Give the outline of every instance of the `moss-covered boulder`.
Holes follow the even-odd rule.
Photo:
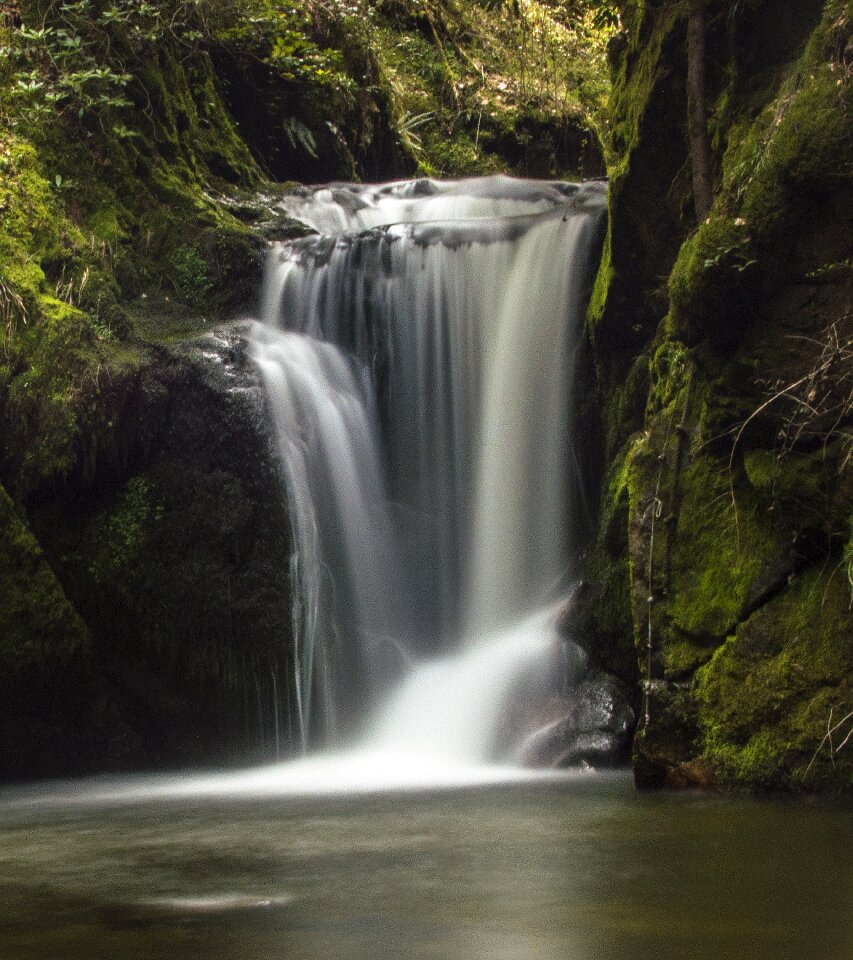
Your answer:
[[[290,532],[278,462],[267,428],[263,395],[240,334],[227,329],[190,342],[146,352],[137,368],[117,377],[101,403],[112,415],[84,452],[85,458],[61,490],[30,505],[31,523],[79,617],[87,624],[94,660],[112,687],[122,717],[137,735],[137,749],[123,761],[135,765],[163,765],[275,756],[286,751],[291,718],[288,704],[291,651]]]

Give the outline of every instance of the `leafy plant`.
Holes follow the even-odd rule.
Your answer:
[[[131,89],[140,82],[135,75],[141,54],[154,56],[159,45],[167,43],[190,50],[244,38],[256,44],[261,36],[267,45],[266,61],[285,78],[309,77],[317,82],[332,81],[342,73],[339,51],[324,49],[313,40],[320,19],[352,18],[355,8],[330,0],[324,3],[287,0],[169,0],[156,4],[138,0],[68,0],[43,6],[33,0],[24,0],[21,7],[22,23],[7,30],[7,44],[0,49],[0,63],[7,73],[11,99],[6,122],[30,125],[58,116],[81,121],[94,120],[103,131],[125,140],[137,135],[130,120]]]
[[[742,273],[758,265],[758,261],[746,255],[741,245],[735,245],[720,250],[711,258],[707,258],[702,262],[705,270],[717,268],[730,269]]]
[[[415,153],[421,152],[423,148],[421,137],[415,131],[431,121],[435,115],[433,111],[426,111],[412,115],[406,110],[398,125],[398,130],[402,143],[410,152]]]
[[[300,147],[308,153],[311,157],[317,158],[316,147],[316,141],[310,129],[301,121],[295,117],[287,117],[283,124],[283,128],[286,135],[291,146],[294,150]]]
[[[175,287],[179,295],[186,303],[196,306],[201,306],[211,289],[212,285],[207,275],[207,264],[197,250],[190,246],[185,245],[177,248],[172,257],[172,270]]]
[[[29,3],[23,7],[24,21],[18,29],[9,31],[10,45],[4,50],[12,71],[11,93],[13,120],[31,124],[57,115],[81,119],[94,115],[105,125],[110,113],[132,105],[126,91],[132,77],[125,69],[118,53],[117,23],[122,25],[123,40],[130,39],[132,44],[139,44],[146,38],[154,39],[160,12],[149,3],[132,4],[126,0],[115,0],[106,7],[97,6],[90,0],[79,0],[49,7],[47,12],[37,25],[28,25],[34,14]]]
[[[346,70],[342,51],[321,39],[333,35],[346,38],[348,43],[365,43],[371,31],[373,8],[364,0],[242,0],[222,0],[225,12],[220,8],[219,26],[213,33],[213,40],[231,45],[257,47],[261,37],[267,52],[261,58],[285,80],[306,80],[355,93],[356,85]]]

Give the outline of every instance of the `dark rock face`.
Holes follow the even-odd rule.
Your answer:
[[[567,694],[547,700],[529,721],[538,725],[522,744],[520,758],[526,765],[540,767],[566,767],[587,764],[591,766],[610,766],[627,760],[629,743],[634,724],[634,717],[625,688],[616,678],[596,671],[588,676]]]
[[[340,95],[330,86],[283,81],[278,72],[262,62],[261,50],[249,47],[233,49],[215,59],[216,72],[224,98],[241,134],[261,166],[274,180],[285,181],[297,177],[301,183],[320,183],[340,179],[384,179],[411,173],[413,165],[400,148],[392,122],[392,105],[381,81],[375,59],[369,50],[355,46],[347,49],[345,56],[348,71],[363,84],[355,95]]]
[[[620,158],[612,178],[610,234],[590,313],[608,457],[598,528],[585,575],[599,587],[584,632],[588,648],[632,636],[644,697],[633,752],[639,786],[722,786],[850,791],[853,752],[832,748],[825,731],[853,711],[853,626],[845,571],[851,558],[851,482],[838,425],[826,412],[843,408],[839,375],[851,337],[849,248],[851,83],[842,55],[852,30],[849,15],[834,1],[758,3],[734,12],[715,2],[711,41],[721,53],[709,69],[709,88],[720,109],[713,119],[716,200],[705,223],[692,223],[689,180],[653,158],[662,145],[683,159],[684,11],[626,1],[622,6],[628,34],[617,59],[612,147]],[[655,222],[657,235],[647,246],[633,241],[638,223]],[[662,208],[661,218],[644,209],[650,197]]]
[[[538,179],[546,179],[554,176],[585,180],[606,177],[606,169],[600,146],[596,138],[582,121],[563,118],[559,120],[549,117],[545,113],[532,109],[520,117],[510,130],[500,123],[500,118],[484,117],[480,133],[480,142],[484,150],[505,160],[516,175]]]
[[[129,733],[118,717],[94,661],[91,635],[82,620],[72,607],[38,545],[4,488],[0,486],[0,699],[0,780],[45,774],[66,774],[94,768],[100,753],[106,752],[111,738],[125,738]]]
[[[28,507],[28,520],[91,645],[87,663],[115,714],[112,746],[99,757],[100,767],[164,766],[274,757],[288,747],[288,678],[292,641],[289,575],[290,533],[279,467],[267,426],[262,389],[246,352],[245,329],[231,326],[177,347],[153,349],[130,375],[115,378],[101,402],[105,415],[103,428],[89,436],[80,464],[64,488],[42,495]],[[59,772],[36,757],[18,775]],[[23,679],[18,697],[38,696]]]

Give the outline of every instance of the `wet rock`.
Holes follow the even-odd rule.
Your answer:
[[[551,699],[542,705],[538,724],[526,738],[520,750],[520,760],[527,765],[543,767],[566,767],[584,762],[596,766],[609,766],[625,760],[635,719],[626,690],[616,678],[604,673],[594,673],[582,681],[567,695]]]
[[[123,378],[116,376],[100,401],[110,420],[90,443],[85,464],[58,494],[31,507],[31,525],[64,591],[91,636],[94,660],[125,727],[134,733],[117,755],[103,755],[104,768],[220,763],[235,759],[271,759],[287,747],[288,717],[286,707],[291,632],[290,531],[280,466],[266,416],[264,393],[247,349],[245,326],[221,327],[200,338],[150,350],[142,364]]]

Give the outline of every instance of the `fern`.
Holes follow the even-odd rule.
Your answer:
[[[311,156],[317,160],[316,145],[316,141],[311,131],[302,121],[295,117],[289,117],[284,120],[283,127],[285,133],[291,146],[295,150],[301,148]]]

